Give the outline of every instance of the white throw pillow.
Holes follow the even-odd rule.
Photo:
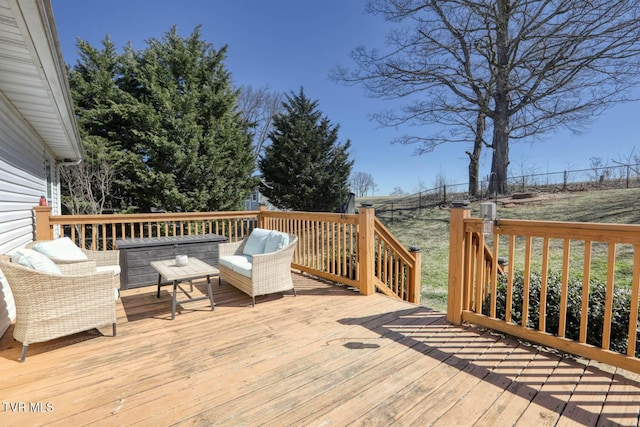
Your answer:
[[[72,242],[70,238],[66,237],[62,238],[36,243],[33,248],[37,251],[49,257],[67,261],[86,261],[88,258],[81,249]]]
[[[56,274],[61,274],[61,272],[57,265],[50,259],[46,256],[34,250],[28,249],[20,249],[13,253],[11,258],[14,263],[42,272]]]

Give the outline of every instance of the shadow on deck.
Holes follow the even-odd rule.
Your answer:
[[[220,287],[214,280],[215,310],[211,312],[207,301],[181,304],[175,320],[171,320],[171,297],[168,286],[157,300],[153,286],[123,292],[118,308],[118,337],[111,337],[109,327],[56,340],[31,346],[25,364],[17,363],[21,345],[11,340],[11,328],[0,341],[0,418],[3,425],[168,425],[179,423],[190,425],[465,425],[564,424],[597,425],[608,424],[637,425],[640,409],[640,376],[608,366],[568,359],[507,337],[469,327],[455,327],[446,322],[444,314],[379,295],[369,297],[301,275],[294,275],[298,297],[287,293],[258,297],[256,307],[251,309],[251,299],[224,282]],[[197,297],[205,287],[196,283]]]

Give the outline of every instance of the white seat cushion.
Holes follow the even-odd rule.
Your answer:
[[[96,271],[99,272],[106,272],[104,271],[111,272],[116,276],[121,273],[121,267],[118,265],[110,265],[106,266],[100,266],[96,267]]]
[[[39,242],[32,247],[37,251],[49,257],[67,261],[85,261],[89,259],[84,252],[71,241],[68,237],[65,237],[49,241]]]
[[[252,267],[252,262],[251,264],[252,256],[234,255],[232,256],[225,256],[219,258],[219,264],[228,268],[247,277],[251,277]]]

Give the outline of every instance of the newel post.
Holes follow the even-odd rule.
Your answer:
[[[375,292],[374,279],[375,251],[374,235],[375,221],[375,209],[368,205],[363,204],[359,209],[359,217],[358,221],[359,227],[359,252],[359,283],[360,293],[364,295],[371,295]]]
[[[462,321],[464,286],[464,255],[465,241],[464,220],[470,217],[470,209],[467,202],[454,202],[450,212],[449,276],[448,285],[448,297],[447,320],[452,323],[461,325]]]
[[[266,205],[261,204],[258,208],[258,228],[261,228],[266,229],[266,217],[262,214],[267,211],[267,209]]]
[[[412,245],[409,249],[413,256],[415,261],[414,268],[412,274],[411,281],[410,298],[409,302],[420,304],[421,292],[421,248]]]
[[[35,220],[34,240],[49,240],[53,239],[53,228],[50,222],[50,218],[52,207],[50,206],[36,206],[33,208]]]

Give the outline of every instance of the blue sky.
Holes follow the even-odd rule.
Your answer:
[[[98,47],[107,34],[120,50],[130,41],[135,49],[144,49],[149,38],[160,38],[175,23],[180,34],[187,37],[198,24],[202,26],[202,38],[217,48],[228,45],[227,67],[236,85],[250,85],[257,89],[266,86],[273,90],[285,93],[296,92],[303,86],[307,96],[318,101],[320,110],[335,124],[340,124],[339,140],[351,139],[354,170],[370,173],[378,187],[374,195],[386,195],[398,186],[410,194],[421,184],[432,189],[437,175],[445,177],[448,183],[466,183],[467,161],[464,145],[451,144],[438,147],[434,152],[418,156],[413,155],[415,147],[390,144],[391,139],[407,133],[432,133],[429,128],[382,128],[369,118],[371,114],[393,107],[393,102],[369,98],[363,88],[344,86],[329,79],[329,72],[338,65],[351,66],[350,52],[359,45],[383,48],[385,37],[391,27],[381,17],[365,14],[363,1],[345,0],[302,1],[296,0],[126,0],[52,0],[58,34],[65,61],[72,66],[77,62],[76,41],[78,37]],[[640,103],[620,105],[595,118],[588,130],[579,136],[563,131],[548,136],[541,143],[513,142],[510,148],[510,174],[520,175],[519,170],[539,173],[588,168],[590,157],[599,157],[605,160],[624,158],[636,145],[640,151],[637,120]],[[489,173],[491,157],[486,149],[481,170],[482,177]]]

